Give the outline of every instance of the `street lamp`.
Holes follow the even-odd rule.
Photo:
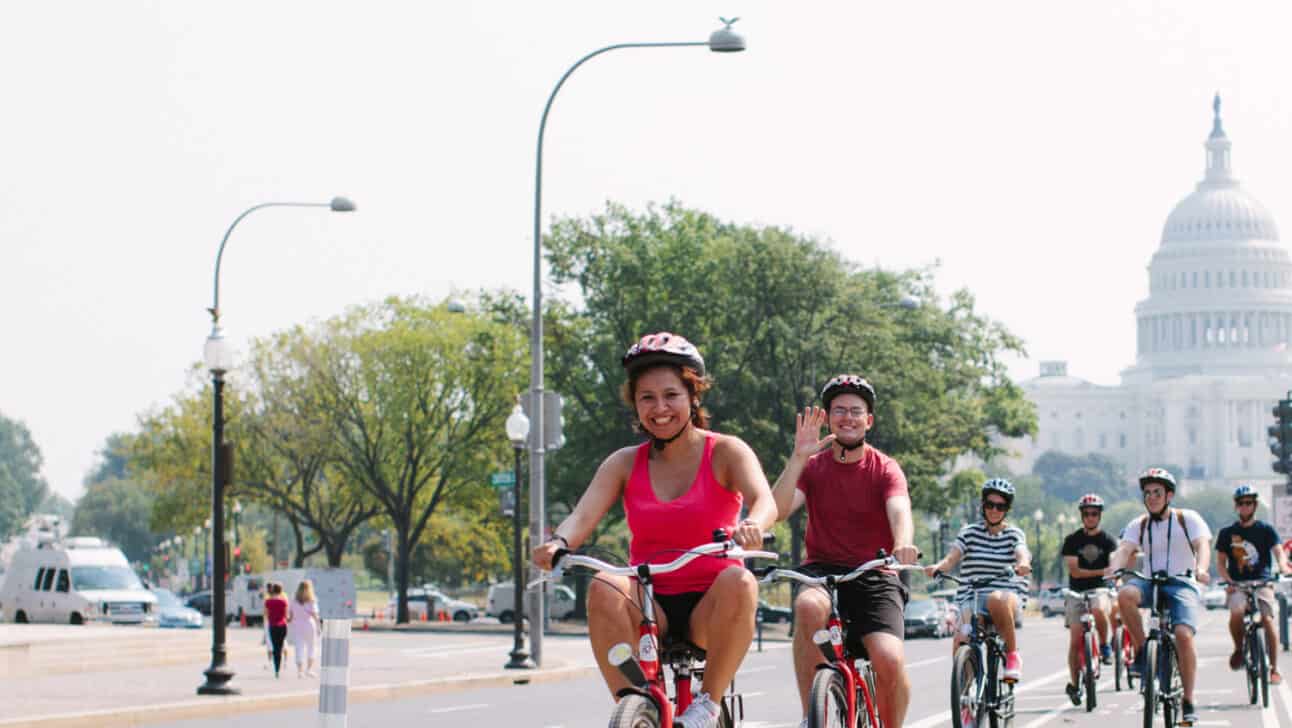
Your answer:
[[[219,280],[223,253],[231,233],[246,216],[257,210],[269,207],[323,207],[335,212],[351,212],[356,209],[353,202],[343,197],[335,197],[325,203],[289,202],[269,202],[252,206],[235,218],[222,238],[215,262],[212,307],[208,309],[212,322],[212,329],[204,345],[204,361],[212,376],[213,389],[212,444],[212,539],[211,550],[214,556],[212,580],[212,662],[204,674],[207,680],[196,689],[200,695],[224,695],[237,694],[241,691],[228,684],[234,674],[227,666],[226,642],[225,595],[224,584],[227,564],[225,560],[223,492],[228,476],[224,469],[228,462],[227,445],[224,441],[223,391],[225,374],[233,367],[233,353],[223,333],[219,320]]]
[[[537,140],[533,229],[533,274],[531,347],[531,408],[533,412],[534,439],[530,454],[530,541],[534,548],[540,546],[546,535],[544,456],[545,447],[543,391],[544,387],[544,359],[541,276],[542,272],[541,217],[543,146],[546,124],[555,97],[571,74],[585,62],[608,51],[627,48],[706,47],[714,52],[725,53],[745,51],[745,39],[730,28],[739,18],[721,19],[725,26],[714,31],[706,41],[625,43],[610,45],[591,52],[578,60],[561,76],[548,98],[542,114]],[[540,589],[531,601],[529,612],[531,626],[531,651],[535,665],[541,665],[544,604],[544,592]]]
[[[1045,517],[1045,513],[1041,508],[1037,508],[1033,514],[1036,533],[1036,556],[1033,563],[1033,569],[1036,574],[1036,581],[1039,589],[1042,585],[1044,572],[1043,567],[1041,533],[1041,524]]]
[[[513,495],[513,561],[514,593],[513,628],[514,642],[509,661],[504,667],[508,669],[529,669],[535,666],[523,648],[522,624],[523,620],[523,591],[520,502],[520,481],[519,476],[522,452],[525,447],[530,429],[530,422],[518,402],[505,422],[506,433],[514,448]],[[539,621],[531,620],[531,631],[538,629]]]
[[[241,551],[240,547],[239,528],[239,518],[242,511],[242,507],[239,500],[235,500],[233,506],[233,530],[232,532],[235,555],[233,562],[235,576],[239,571],[239,563]]]

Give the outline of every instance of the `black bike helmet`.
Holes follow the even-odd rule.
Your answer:
[[[826,383],[820,394],[823,408],[829,410],[831,403],[836,396],[846,393],[858,394],[866,402],[871,413],[873,413],[876,397],[875,388],[862,376],[845,374],[836,376]]]
[[[705,376],[705,367],[703,359],[695,346],[682,336],[666,332],[644,335],[639,341],[630,347],[622,359],[622,364],[630,375],[648,366],[663,363],[693,368],[700,377]]]

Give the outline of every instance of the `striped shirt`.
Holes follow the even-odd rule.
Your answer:
[[[1017,526],[1008,525],[997,534],[989,533],[985,523],[980,521],[964,527],[960,530],[953,547],[959,549],[962,555],[959,567],[960,579],[971,580],[996,575],[1000,575],[979,589],[984,589],[1012,591],[1022,593],[1024,589],[1025,579],[1007,577],[999,572],[1014,565],[1019,553],[1027,553],[1026,536]],[[974,591],[963,585],[957,590],[956,601],[963,605],[972,603]]]

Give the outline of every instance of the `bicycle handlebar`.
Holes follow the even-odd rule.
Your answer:
[[[780,580],[786,580],[795,581],[810,586],[817,586],[824,585],[831,580],[836,584],[846,583],[856,579],[868,571],[883,568],[887,568],[895,570],[920,570],[924,568],[918,564],[910,565],[899,564],[893,556],[883,556],[864,563],[846,574],[837,576],[831,575],[815,577],[790,569],[771,568],[762,573],[761,583],[770,583]]]
[[[1120,577],[1124,575],[1128,575],[1160,585],[1167,583],[1170,579],[1180,578],[1194,580],[1192,568],[1178,574],[1172,575],[1167,574],[1163,571],[1154,572],[1151,576],[1147,576],[1137,571],[1127,568],[1122,568],[1115,571],[1115,576]]]
[[[1105,595],[1111,595],[1113,591],[1111,587],[1098,587],[1081,592],[1075,591],[1069,588],[1064,588],[1061,593],[1065,596],[1070,596],[1079,599],[1088,600],[1096,596]]]
[[[560,549],[553,555],[553,569],[543,573],[541,577],[528,585],[528,589],[546,581],[554,581],[560,578],[565,568],[572,566],[580,566],[604,573],[623,576],[636,576],[644,567],[650,575],[658,575],[676,571],[700,556],[713,555],[734,559],[757,558],[779,559],[779,554],[773,552],[752,550],[748,551],[731,540],[702,544],[682,554],[672,561],[664,564],[644,564],[625,566],[618,566],[596,558]]]
[[[993,582],[1002,577],[1009,579],[1019,578],[1017,574],[1012,567],[1008,567],[993,574],[970,580],[944,572],[935,572],[934,579],[948,579],[962,586],[967,587],[972,590],[982,589],[989,586]]]

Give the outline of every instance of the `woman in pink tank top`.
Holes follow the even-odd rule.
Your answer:
[[[603,462],[573,512],[555,530],[551,540],[534,551],[533,561],[541,569],[551,569],[551,559],[559,548],[577,549],[592,533],[616,500],[622,499],[631,536],[630,563],[671,562],[681,552],[711,541],[714,528],[726,528],[744,548],[761,548],[762,536],[776,520],[776,511],[767,480],[753,451],[739,438],[707,431],[708,413],[700,406],[700,397],[710,386],[700,353],[683,337],[664,332],[643,337],[622,358],[628,377],[622,394],[635,413],[634,427],[648,436],[648,442],[618,450]],[[687,641],[707,651],[706,669],[700,693],[674,724],[686,728],[716,726],[719,697],[724,693],[752,641],[757,597],[757,580],[737,561],[702,556],[681,570],[655,578],[656,617],[665,641]],[[617,643],[637,644],[641,593],[629,578],[599,575],[589,584],[587,605],[590,639],[595,657],[612,695],[629,686],[618,669],[609,664],[607,653]],[[747,518],[740,519],[741,506],[747,507]]]

